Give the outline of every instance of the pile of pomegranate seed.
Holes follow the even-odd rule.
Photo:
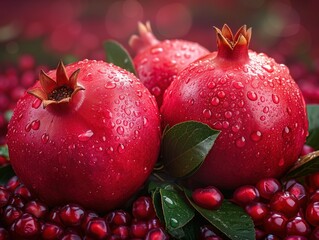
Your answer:
[[[16,175],[9,180],[5,186],[0,186],[0,240],[7,240],[12,239],[19,240],[36,239],[51,240],[55,239],[68,240],[81,240],[108,239],[112,240],[119,239],[144,239],[148,240],[169,239],[169,237],[155,213],[151,198],[148,196],[142,196],[133,201],[131,213],[123,210],[116,210],[102,215],[93,211],[87,210],[76,204],[68,204],[60,207],[50,208],[32,196],[30,192],[19,180]]]

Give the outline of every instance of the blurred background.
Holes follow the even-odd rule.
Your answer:
[[[32,86],[37,78],[40,69],[48,70],[55,67],[60,59],[67,63],[82,59],[100,59],[105,60],[105,53],[103,49],[103,42],[109,38],[118,41],[124,45],[132,55],[134,54],[128,46],[129,37],[137,31],[137,22],[150,20],[154,34],[161,40],[179,38],[197,42],[212,51],[216,50],[216,40],[213,26],[220,27],[226,22],[235,31],[243,24],[253,28],[253,36],[250,48],[258,52],[264,52],[281,63],[285,63],[290,69],[292,75],[300,86],[308,103],[319,103],[319,32],[318,27],[319,21],[318,10],[319,4],[318,0],[164,0],[106,0],[102,1],[78,0],[58,0],[54,1],[42,0],[25,1],[21,0],[0,1],[0,144],[6,131],[6,126],[16,102],[28,87]]]

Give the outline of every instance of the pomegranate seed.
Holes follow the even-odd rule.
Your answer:
[[[13,234],[16,237],[26,239],[36,239],[40,233],[40,225],[37,219],[30,214],[26,213],[19,218],[19,219],[13,223],[10,229],[10,230]]]
[[[9,234],[7,230],[1,227],[0,228],[0,240],[9,240]]]
[[[134,201],[132,208],[132,213],[134,217],[141,220],[154,218],[156,215],[151,198],[146,196],[142,196],[140,197]]]
[[[203,240],[222,240],[222,238],[218,236],[210,226],[206,225],[200,227],[200,238],[198,239]]]
[[[283,239],[285,240],[306,240],[309,238],[302,236],[288,236]]]
[[[267,216],[269,212],[269,209],[267,205],[263,203],[259,202],[253,202],[245,207],[245,210],[250,217],[251,217],[253,221],[255,226],[261,225]]]
[[[271,199],[272,196],[281,189],[281,185],[279,181],[277,179],[273,178],[266,178],[261,180],[256,184],[256,188],[258,189],[260,196],[267,200]]]
[[[0,191],[0,208],[1,208],[7,205],[8,202],[11,195],[10,192],[5,189],[1,188]]]
[[[255,239],[257,240],[261,240],[265,239],[266,233],[262,230],[258,228],[255,228]]]
[[[21,209],[25,206],[25,200],[19,196],[17,195],[13,195],[9,200],[8,204],[9,204],[18,208],[22,208]]]
[[[254,201],[258,201],[259,199],[259,193],[256,187],[249,185],[245,185],[238,188],[237,188],[233,194],[233,201],[237,204],[241,206],[245,206],[249,204]]]
[[[31,194],[29,190],[22,184],[21,184],[14,190],[14,194],[19,196],[25,200],[27,200],[31,199]]]
[[[79,226],[84,216],[84,210],[79,205],[73,204],[68,204],[61,208],[61,209],[59,213],[60,218],[62,222],[65,226]]]
[[[95,239],[105,239],[110,233],[110,231],[109,226],[108,226],[103,218],[94,218],[90,220],[87,225],[86,234],[90,237],[94,238]]]
[[[158,228],[162,227],[162,225],[160,221],[157,217],[154,218],[147,221],[148,229],[151,229]]]
[[[24,210],[27,213],[29,213],[38,218],[44,218],[48,211],[46,205],[45,205],[41,202],[34,200],[29,202],[25,205]]]
[[[169,238],[169,237],[162,228],[154,228],[156,229],[151,229],[147,234],[145,238],[145,240],[168,240]]]
[[[142,238],[144,238],[146,235],[149,229],[147,224],[146,223],[142,221],[137,221],[139,222],[133,223],[130,227],[130,229],[131,237]]]
[[[278,192],[271,198],[270,205],[271,210],[282,213],[286,216],[288,217],[292,217],[296,215],[299,210],[300,206],[297,198],[293,195],[286,191],[284,192]]]
[[[78,234],[72,233],[68,233],[64,235],[63,236],[61,239],[62,240],[82,240],[82,239]]]
[[[120,239],[127,239],[129,238],[129,234],[130,228],[127,226],[119,226],[115,228],[112,231],[113,234],[120,237]]]
[[[288,187],[287,191],[295,196],[298,200],[300,204],[300,206],[303,206],[303,208],[306,204],[308,196],[307,197],[307,192],[305,188],[301,183],[295,182]]]
[[[42,225],[41,235],[42,239],[47,240],[52,240],[59,239],[61,236],[63,232],[62,228],[55,224],[51,223],[46,223]]]
[[[11,225],[14,221],[21,217],[22,213],[22,211],[20,209],[10,205],[8,205],[4,210],[3,215],[2,213],[2,218],[4,222],[7,226]]]
[[[21,184],[17,176],[12,176],[14,177],[10,178],[6,185],[6,187],[9,191],[14,192],[15,189]]]
[[[307,205],[306,212],[306,218],[307,222],[314,226],[319,226],[319,202],[311,202]]]
[[[47,219],[50,222],[54,223],[58,225],[63,225],[63,224],[59,216],[59,213],[61,209],[60,207],[57,207],[53,209],[49,212]]]
[[[295,217],[295,218],[289,220],[286,227],[287,231],[287,235],[294,235],[303,236],[307,236],[310,234],[311,230],[310,226],[308,224],[303,218],[299,217]]]
[[[108,222],[112,228],[117,226],[128,225],[130,224],[131,220],[131,216],[126,212],[122,210],[117,210],[109,213],[106,218],[106,222]]]
[[[266,232],[274,234],[283,237],[281,236],[285,236],[286,230],[286,226],[288,221],[286,217],[282,214],[278,213],[272,213],[265,219],[264,223],[264,227],[266,231]]]
[[[212,186],[208,186],[210,187],[203,188],[199,188],[194,190],[192,194],[192,198],[197,205],[204,208],[213,210],[218,209],[221,205],[223,201],[223,197],[224,198],[221,192],[216,188]]]
[[[86,212],[84,216],[81,224],[81,228],[83,232],[85,232],[87,227],[88,222],[92,219],[100,217],[94,212],[88,211],[90,212]]]

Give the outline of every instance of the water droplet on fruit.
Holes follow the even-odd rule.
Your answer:
[[[248,91],[247,94],[248,99],[252,101],[256,101],[257,99],[257,94],[256,93],[252,91]]]
[[[43,144],[44,142],[44,144],[48,142],[49,138],[49,135],[45,133],[41,136],[41,140]]]
[[[240,148],[244,147],[246,143],[246,141],[245,137],[241,136],[243,137],[238,138],[236,141],[236,146]]]
[[[292,112],[292,111],[290,107],[287,107],[287,112],[290,116]]]
[[[97,71],[102,74],[106,74],[107,72],[108,71],[104,68],[101,68]]]
[[[155,47],[157,48],[152,48],[151,50],[151,54],[155,54],[153,55],[161,53],[164,51],[163,48],[159,47]]]
[[[224,121],[223,120],[222,125],[224,129],[228,128],[230,124],[229,123],[228,121]]]
[[[243,107],[244,105],[244,101],[242,100],[241,99],[238,103],[239,108],[240,107]]]
[[[145,117],[143,117],[143,124],[144,126],[147,125],[148,121],[149,120]]]
[[[87,130],[87,131],[83,133],[78,135],[78,139],[83,142],[88,141],[93,135],[94,134],[92,130]]]
[[[232,113],[231,111],[226,111],[224,114],[227,119],[231,118],[233,114]]]
[[[273,66],[269,64],[266,64],[262,66],[263,69],[270,73],[272,73],[274,70]]]
[[[211,103],[213,106],[217,106],[218,105],[220,101],[218,97],[214,97],[211,99]]]
[[[189,105],[193,105],[194,103],[194,99],[189,99],[191,100],[188,100]]]
[[[142,97],[142,91],[141,90],[137,90],[136,93],[138,97]]]
[[[278,166],[281,167],[285,164],[285,162],[284,158],[281,158],[278,163]]]
[[[34,130],[38,130],[40,126],[40,121],[38,120],[34,120],[31,124],[31,128]]]
[[[103,86],[107,89],[114,89],[116,87],[116,83],[114,82],[105,82],[107,83]]]
[[[224,91],[219,91],[217,94],[218,97],[221,98],[225,98],[226,95]]]
[[[28,132],[31,130],[31,123],[27,124],[25,127],[25,131]]]
[[[262,134],[260,131],[254,131],[256,132],[252,132],[252,134],[250,136],[251,140],[255,142],[257,142],[261,140]]]
[[[276,104],[280,103],[279,102],[279,98],[276,94],[272,94],[272,101]]]
[[[286,126],[283,131],[283,134],[289,134],[290,132],[290,128],[287,126]]]
[[[173,218],[170,219],[170,224],[172,228],[177,228],[179,225],[179,223],[177,219]]]
[[[124,128],[122,126],[118,126],[120,127],[117,127],[117,133],[121,135],[125,134],[124,133]]]
[[[161,94],[161,90],[160,87],[156,86],[152,88],[151,91],[154,96],[159,96]]]
[[[269,111],[269,107],[267,106],[263,108],[263,112],[266,113],[270,112]]]
[[[211,111],[208,109],[204,109],[203,112],[204,117],[207,119],[209,119],[212,115]]]
[[[240,130],[240,126],[236,124],[237,125],[232,126],[232,131],[235,133],[239,131]]]
[[[213,123],[212,126],[214,129],[221,130],[223,128],[223,124],[219,121],[217,121]]]
[[[123,144],[119,144],[117,148],[118,153],[123,153],[125,149],[125,146]]]
[[[152,61],[153,63],[157,63],[160,62],[160,59],[157,57],[153,58]]]
[[[260,118],[261,121],[264,121],[266,118],[263,114]]]
[[[92,81],[93,80],[92,75],[92,73],[88,73],[86,77],[83,78],[84,81]]]
[[[105,117],[109,118],[108,119],[112,118],[113,114],[112,113],[109,109],[106,109],[105,112]]]
[[[212,89],[216,87],[216,83],[214,82],[208,82],[207,87],[210,89]]]
[[[113,147],[108,147],[110,148],[106,148],[108,149],[106,150],[108,154],[113,154],[114,150]]]
[[[42,100],[38,98],[36,98],[32,103],[32,105],[31,106],[36,109],[38,109],[42,102]]]
[[[234,88],[239,89],[245,88],[244,87],[244,86],[242,82],[233,82],[233,84]]]

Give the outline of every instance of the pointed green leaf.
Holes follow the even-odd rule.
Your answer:
[[[319,151],[316,151],[301,157],[282,179],[284,180],[295,179],[306,176],[308,175],[319,171]]]
[[[2,156],[6,158],[7,159],[9,159],[8,146],[6,145],[1,145],[0,148],[0,156]]]
[[[130,55],[124,47],[119,43],[115,41],[109,40],[104,43],[104,48],[106,52],[106,58],[107,62],[112,63],[136,75],[136,73],[133,62],[130,56]]]
[[[191,121],[187,121],[176,125],[168,129],[165,133],[163,137],[162,146],[161,152],[165,169],[174,177],[185,177],[190,175],[199,168],[205,159],[207,155],[211,149],[219,133],[219,131],[214,130],[207,125],[200,122]]]
[[[233,240],[243,240],[241,239],[250,240],[255,240],[255,235],[254,224],[252,220],[245,212],[242,208],[232,203],[227,200],[225,200],[220,208],[216,210],[210,210],[200,207],[193,202],[191,196],[191,191],[185,191],[186,196],[189,202],[197,211],[201,215],[215,227],[223,233],[224,235]]]
[[[307,105],[307,110],[309,126],[308,131],[309,131],[309,135],[307,138],[306,144],[312,147],[317,150],[319,149],[319,105],[314,105],[310,104],[312,105]]]
[[[5,184],[6,184],[9,179],[15,175],[15,174],[11,166],[11,164],[6,164],[8,165],[1,166],[0,169],[0,185]]]

